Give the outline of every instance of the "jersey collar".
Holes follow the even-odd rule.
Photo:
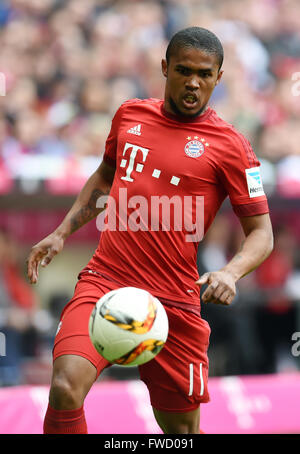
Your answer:
[[[190,119],[184,116],[182,116],[174,114],[167,112],[165,108],[164,107],[164,103],[162,100],[161,107],[161,114],[167,118],[180,123],[200,123],[206,120],[210,116],[213,111],[209,105],[207,108],[202,114],[196,117],[194,117]]]

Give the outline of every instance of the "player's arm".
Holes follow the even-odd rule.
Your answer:
[[[105,195],[109,194],[114,177],[115,169],[103,161],[97,170],[90,177],[77,197],[76,200],[64,219],[54,232],[32,247],[27,262],[27,275],[31,283],[36,283],[38,278],[38,269],[40,263],[44,267],[49,264],[54,256],[62,250],[65,240],[73,233],[97,216],[104,208],[97,208],[96,204],[99,197]]]
[[[196,283],[197,285],[209,284],[202,296],[202,302],[212,302],[218,304],[229,305],[235,297],[236,291],[236,282],[241,278],[257,268],[269,255],[273,248],[273,232],[269,214],[245,217],[239,218],[245,235],[245,240],[243,241],[240,249],[227,264],[220,271],[208,272],[202,275]]]

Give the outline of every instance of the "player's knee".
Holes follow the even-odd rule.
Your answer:
[[[180,421],[176,423],[168,423],[164,425],[164,433],[167,434],[198,434],[199,432],[199,428],[198,426],[197,428],[195,424],[190,424],[186,422],[180,422]]]
[[[84,397],[81,392],[80,388],[76,387],[75,383],[64,373],[60,373],[53,376],[50,390],[49,402],[52,407],[59,410],[64,410],[80,408],[83,404]]]
[[[189,412],[179,413],[168,412],[158,411],[157,409],[153,408],[155,418],[161,428],[165,434],[200,434],[200,408]]]
[[[77,355],[62,355],[55,359],[54,363],[49,400],[50,405],[55,409],[64,410],[80,408],[83,404],[85,398],[97,376],[95,366],[87,359]]]

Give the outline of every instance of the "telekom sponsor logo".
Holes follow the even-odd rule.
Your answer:
[[[255,394],[250,397],[246,394],[247,389],[241,377],[235,376],[231,376],[229,377],[224,377],[219,381],[220,385],[220,388],[226,397],[228,411],[236,417],[236,422],[238,427],[243,430],[248,430],[255,426],[255,414],[268,413],[272,410],[272,404],[269,396],[263,393]]]
[[[128,198],[126,188],[120,188],[117,202],[113,196],[107,195],[99,197],[97,201],[96,207],[100,209],[106,209],[98,215],[96,223],[98,230],[103,231],[107,230],[112,231],[130,231],[134,232],[143,231],[163,231],[167,232],[172,230],[178,232],[184,232],[186,242],[198,242],[202,240],[204,233],[204,196],[186,196],[182,197],[175,195],[170,198],[166,195],[158,196],[151,196],[150,200],[142,195],[136,195]]]

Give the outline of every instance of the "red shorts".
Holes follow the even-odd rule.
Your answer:
[[[159,411],[184,412],[195,410],[201,404],[209,401],[209,395],[207,386],[208,376],[208,362],[207,351],[209,343],[210,328],[207,322],[201,318],[200,314],[189,311],[167,304],[160,298],[166,310],[169,320],[169,335],[164,347],[156,357],[147,363],[138,367],[141,378],[149,389],[151,405]],[[78,355],[88,359],[97,369],[98,376],[104,368],[112,365],[98,354],[89,337],[88,328],[89,318],[95,304],[99,298],[108,292],[122,286],[99,275],[84,272],[80,277],[73,297],[63,310],[55,339],[53,351],[53,360],[62,355],[69,354]]]

